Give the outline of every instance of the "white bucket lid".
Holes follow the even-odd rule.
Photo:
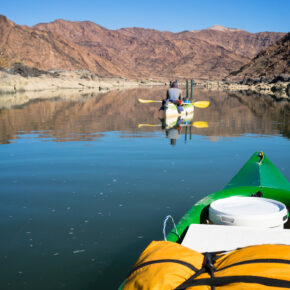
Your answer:
[[[265,198],[255,197],[233,196],[233,197],[226,198],[217,200],[211,203],[209,209],[209,218],[214,224],[218,224],[238,226],[243,226],[267,228],[280,226],[284,224],[287,220],[287,210],[286,206],[282,203],[275,200],[267,199]]]

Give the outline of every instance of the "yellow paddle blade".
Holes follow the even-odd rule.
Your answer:
[[[207,108],[210,104],[210,102],[208,101],[199,101],[192,103],[195,107],[202,108]]]
[[[145,127],[143,126],[152,127],[156,127],[161,125],[157,124],[138,124],[138,128]]]
[[[139,97],[138,101],[141,103],[161,103],[162,101],[148,100],[140,99]]]
[[[199,121],[195,122],[191,125],[197,128],[208,128],[208,123],[204,121]]]

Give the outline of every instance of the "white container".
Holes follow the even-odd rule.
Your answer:
[[[287,210],[286,206],[282,203],[275,200],[268,199],[264,198],[254,197],[235,196],[231,197],[217,200],[211,203],[209,209],[209,217],[210,221],[214,224],[224,225],[241,226],[263,228],[283,228],[284,223],[287,221]]]

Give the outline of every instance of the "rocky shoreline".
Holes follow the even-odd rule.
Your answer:
[[[267,80],[249,79],[245,81],[241,82],[217,81],[211,81],[201,82],[197,83],[198,86],[212,90],[237,91],[245,91],[256,92],[260,94],[267,95],[271,95],[278,99],[286,99],[290,100],[290,77],[277,76],[271,80]]]
[[[52,91],[68,89],[86,90],[90,89],[99,90],[109,90],[129,88],[144,86],[164,85],[164,82],[149,80],[130,80],[123,78],[111,78],[98,76],[88,71],[83,70],[75,71],[54,70],[44,71],[18,64],[7,70],[1,69],[0,72],[0,94],[14,94],[23,92]]]
[[[105,77],[98,76],[91,72],[83,70],[75,71],[56,70],[44,71],[34,68],[25,66],[20,63],[16,63],[10,68],[5,70],[0,68],[0,95],[20,95],[26,92],[57,92],[60,90],[100,90],[98,91],[121,89],[149,86],[161,86],[168,85],[168,81],[156,80],[151,79],[147,80],[131,80],[123,78]],[[220,81],[196,81],[196,86],[200,88],[205,88],[211,90],[236,91],[245,91],[256,92],[260,94],[275,96],[276,99],[286,99],[290,100],[290,76],[286,75],[280,75],[268,80],[262,79],[248,79],[241,82],[231,82],[226,80]],[[180,85],[185,85],[185,81],[180,81]]]

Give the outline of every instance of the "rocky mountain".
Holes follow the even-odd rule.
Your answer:
[[[66,40],[60,35],[54,34],[48,31],[41,31],[31,27],[17,25],[4,16],[0,16],[0,62],[4,63],[8,65],[12,63],[21,61],[26,65],[35,67],[42,70],[55,69],[78,70],[82,69],[89,70],[101,75],[111,75],[118,74],[119,70],[112,65],[112,63],[97,55],[90,55],[89,51],[85,48]]]
[[[255,80],[260,81],[260,80],[271,81],[275,80],[275,78],[281,79],[286,77],[285,81],[290,81],[290,32],[281,39],[272,45],[258,53],[257,56],[252,59],[251,62],[242,67],[237,71],[233,72],[229,75],[227,79],[235,81],[243,81],[247,82]]]
[[[28,65],[33,65],[40,69],[62,69],[73,70],[82,69],[89,70],[99,75],[106,76],[121,76],[127,78],[150,78],[159,79],[182,78],[209,79],[222,79],[232,71],[237,70],[244,65],[261,50],[274,43],[285,34],[281,33],[267,32],[253,34],[246,31],[215,26],[208,29],[197,31],[187,31],[176,33],[139,28],[126,28],[115,30],[110,30],[89,21],[75,22],[59,20],[49,23],[42,23],[33,27],[21,26],[10,21],[4,16],[0,16],[0,52],[2,56],[2,60],[6,58],[8,62],[21,61]]]

